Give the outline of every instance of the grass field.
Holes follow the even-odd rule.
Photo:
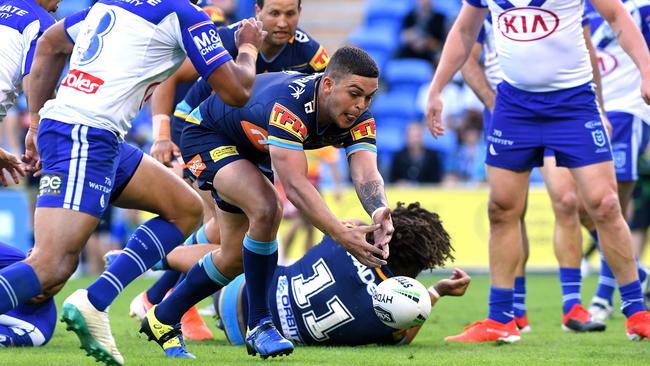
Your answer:
[[[557,277],[549,275],[536,275],[528,277],[528,311],[533,332],[525,336],[519,343],[507,346],[454,344],[446,345],[442,339],[447,335],[458,333],[471,322],[486,316],[488,279],[484,276],[476,276],[464,298],[444,298],[435,306],[429,319],[412,345],[397,347],[373,346],[350,348],[300,347],[288,358],[263,360],[248,356],[243,347],[228,346],[222,333],[216,329],[214,319],[206,319],[216,335],[215,341],[188,342],[189,350],[197,356],[197,360],[167,360],[160,348],[137,332],[138,324],[127,315],[129,302],[137,293],[151,284],[153,280],[139,280],[131,285],[110,308],[113,333],[127,365],[258,365],[262,364],[305,365],[513,365],[524,366],[547,365],[650,365],[650,342],[630,342],[624,335],[624,317],[618,312],[606,331],[598,334],[573,334],[561,332],[561,295]],[[95,360],[86,357],[73,333],[67,333],[59,322],[54,337],[47,346],[36,349],[0,349],[0,365],[92,365]],[[57,299],[58,305],[73,290],[87,285],[91,279],[77,279],[69,282]],[[596,276],[589,277],[583,287],[583,298],[588,299],[596,285]],[[424,276],[419,279],[427,286],[436,281],[436,277]]]

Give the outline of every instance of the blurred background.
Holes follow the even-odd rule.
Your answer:
[[[456,266],[486,271],[488,263],[487,189],[485,183],[483,128],[483,106],[458,74],[444,92],[444,117],[448,132],[435,140],[428,131],[423,120],[423,110],[427,88],[433,74],[448,31],[462,5],[460,0],[303,0],[299,26],[325,47],[330,55],[339,47],[346,44],[356,45],[368,51],[380,66],[380,89],[371,106],[377,125],[377,144],[380,169],[388,187],[387,192],[390,203],[420,201],[423,206],[440,214],[456,249]],[[351,188],[344,151],[310,154],[310,174],[338,217],[368,219]],[[32,244],[31,217],[39,180],[31,177],[18,186],[0,189],[0,240],[27,250]],[[557,266],[552,249],[553,216],[540,174],[536,170],[532,176],[527,220],[531,249],[529,269],[539,271],[555,270]],[[86,247],[79,273],[96,274],[103,268],[102,255],[108,250],[122,247],[135,227],[147,217],[147,213],[113,208],[105,217]],[[279,239],[283,246],[282,262],[295,261],[309,247],[319,241],[321,235],[302,220],[296,210],[288,202]],[[24,151],[23,140],[29,124],[24,96],[0,126],[0,145],[18,156]],[[210,0],[211,4],[223,10],[229,23],[255,15],[255,0]],[[127,139],[148,152],[152,141],[150,112],[146,105],[134,122]],[[55,16],[59,19],[91,5],[92,0],[63,0]],[[644,159],[641,163],[637,209],[644,211],[643,197],[650,195],[647,164]],[[583,266],[586,271],[598,263],[597,255],[591,255]],[[635,240],[646,242],[646,228],[636,229]],[[584,235],[586,253],[590,252],[589,235]],[[650,259],[646,254],[644,264]]]

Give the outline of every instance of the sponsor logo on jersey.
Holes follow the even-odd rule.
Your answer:
[[[238,152],[236,146],[221,146],[219,147],[214,149],[210,151],[210,156],[214,162],[216,162],[223,159],[227,157],[238,155]]]
[[[12,16],[13,15],[21,16],[21,17],[28,14],[28,11],[22,9],[12,5],[2,5],[4,6],[0,6],[0,18],[8,18]]]
[[[194,176],[199,177],[200,175],[206,167],[206,166],[199,155],[198,154],[192,158],[185,166],[185,168],[189,170]]]
[[[300,119],[300,118],[280,103],[275,103],[272,110],[269,124],[288,132],[297,138],[303,143],[307,135],[307,129],[304,123]]]
[[[104,83],[103,80],[90,74],[84,72],[77,69],[71,69],[68,73],[61,84],[62,86],[69,87],[84,93],[89,94],[95,94],[98,90]]]
[[[289,87],[292,91],[291,95],[296,99],[299,99],[302,94],[303,94],[305,90],[304,87],[299,86],[289,85]]]
[[[601,121],[589,121],[584,124],[584,127],[588,129],[592,129],[602,127],[602,125],[603,125]]]
[[[501,13],[498,19],[498,28],[503,36],[513,41],[526,42],[539,40],[550,36],[559,27],[559,17],[554,13],[545,9],[534,7],[523,7],[510,9]]]
[[[346,253],[351,260],[357,271],[357,275],[360,281],[366,285],[366,290],[369,295],[372,296],[376,293],[377,284],[375,282],[376,278],[374,273],[372,269],[362,264],[354,257],[350,253]]]
[[[216,28],[212,22],[208,20],[194,25],[188,28],[188,30],[196,48],[199,52],[206,64],[210,64],[221,57],[228,54],[228,52],[224,50]]]
[[[303,344],[303,342],[300,337],[296,318],[291,306],[289,291],[289,282],[286,276],[279,276],[276,291],[276,304],[278,312],[278,316],[281,324],[282,332],[287,338],[295,342]]]
[[[241,121],[240,123],[242,128],[252,145],[258,150],[262,152],[268,152],[268,132],[262,128],[250,122],[246,121]]]
[[[39,196],[47,196],[45,195],[53,196],[57,196],[61,194],[62,180],[62,176],[59,174],[46,174],[41,177],[39,184]]]
[[[618,59],[612,54],[606,51],[598,49],[597,52],[598,63],[602,78],[612,73],[619,65]]]
[[[601,130],[597,130],[591,132],[594,144],[599,147],[603,147],[607,144],[607,139],[605,133]]]
[[[324,47],[320,46],[318,50],[315,55],[314,55],[310,61],[310,65],[315,71],[319,71],[322,70],[328,65],[329,61],[329,56]]]
[[[352,128],[350,131],[352,138],[355,141],[366,138],[370,138],[375,139],[376,137],[376,127],[374,117],[364,121]]]

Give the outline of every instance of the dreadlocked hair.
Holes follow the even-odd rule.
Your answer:
[[[421,207],[419,202],[411,203],[405,207],[402,202],[398,202],[397,206],[392,212],[393,225],[395,229],[390,245],[390,254],[388,260],[388,266],[395,276],[401,275],[415,278],[421,271],[443,266],[447,260],[455,261],[452,252],[454,250],[450,242],[450,236],[444,228],[438,214],[429,211]]]

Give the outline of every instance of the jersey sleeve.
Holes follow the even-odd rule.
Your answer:
[[[466,3],[472,6],[480,8],[487,8],[488,6],[486,2],[486,0],[465,0]]]
[[[376,145],[376,128],[375,121],[371,114],[367,111],[362,114],[358,121],[350,130],[349,134],[344,142],[343,146],[345,149],[347,157],[360,150],[366,150],[374,152],[377,152]]]
[[[197,7],[188,2],[187,6],[181,7],[177,13],[179,17],[182,38],[180,42],[190,60],[200,75],[206,79],[219,67],[232,59],[229,53],[224,49],[216,27],[207,14]]]
[[[23,32],[23,41],[26,46],[23,50],[23,53],[21,67],[22,77],[30,73],[33,59],[35,52],[38,39],[40,37],[41,33],[39,29],[39,22],[35,20],[26,27]]]
[[[90,11],[90,7],[88,8],[73,14],[63,19],[64,29],[66,34],[72,43],[76,43],[76,39],[78,35],[83,21],[86,17],[89,11]]]
[[[481,44],[482,45],[484,43],[486,35],[486,31],[485,26],[482,26],[480,30],[479,34],[477,37],[477,43]]]
[[[291,108],[294,103],[285,99],[280,99],[273,104],[269,115],[268,134],[268,141],[269,145],[277,146],[294,150],[304,150],[303,145],[308,133],[307,126],[303,121],[299,113],[295,113],[296,108]]]
[[[235,40],[235,32],[239,24],[239,21],[229,26],[220,28],[218,32],[222,42],[223,47],[226,49],[233,58],[236,58],[238,51]]]

